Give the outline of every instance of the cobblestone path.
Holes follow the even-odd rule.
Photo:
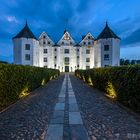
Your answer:
[[[38,89],[33,92],[27,97],[21,100],[16,103],[11,107],[9,109],[2,113],[0,113],[0,140],[39,140],[44,139],[48,126],[51,115],[52,117],[54,107],[61,89],[62,84],[64,77],[65,76],[61,76],[58,80],[54,80],[50,82],[45,86]]]
[[[76,98],[78,102],[79,108],[81,112],[82,118],[91,140],[136,140],[140,140],[140,116],[138,116],[134,114],[130,111],[123,108],[116,103],[113,102],[108,99],[99,91],[90,87],[80,80],[74,77],[75,76],[70,76],[70,77],[72,84],[73,89],[75,93]]]
[[[33,92],[27,97],[19,101],[12,106],[7,110],[1,113],[0,114],[0,140],[38,140],[128,140],[135,140],[140,139],[140,117],[126,110],[117,104],[104,97],[101,92],[86,85],[85,83],[71,75],[66,74],[61,76],[56,80],[51,81],[45,86],[38,89]]]

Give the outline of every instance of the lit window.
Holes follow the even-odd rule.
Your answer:
[[[90,54],[90,50],[86,50],[86,54]]]
[[[104,56],[104,60],[109,60],[109,54],[105,54]]]
[[[65,54],[69,54],[69,49],[65,49]]]
[[[90,62],[90,58],[86,58],[86,62]]]
[[[104,51],[109,51],[109,45],[104,45]]]
[[[29,61],[30,59],[30,54],[25,54],[25,60]]]
[[[25,44],[25,50],[30,50],[30,44]]]
[[[45,57],[44,60],[44,62],[47,62],[47,57]]]
[[[48,51],[47,49],[44,49],[44,50],[45,55]]]

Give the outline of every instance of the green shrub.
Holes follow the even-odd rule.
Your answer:
[[[15,65],[5,64],[0,64],[0,108],[2,108],[14,102],[20,98],[29,94],[29,92],[35,89],[40,86],[45,84],[50,80],[60,75],[58,70],[40,68],[36,67],[28,66]]]
[[[132,109],[135,111],[140,113],[140,65],[135,65],[131,66],[127,66],[115,67],[102,68],[98,68],[87,70],[77,70],[75,71],[75,75],[88,83],[92,83],[92,86],[101,90],[109,97],[119,101],[119,102]]]

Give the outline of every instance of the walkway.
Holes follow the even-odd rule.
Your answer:
[[[138,117],[129,111],[127,111],[123,108],[112,102],[110,100],[103,96],[101,92],[88,86],[83,82],[71,75],[62,75],[59,79],[51,81],[45,86],[38,89],[33,92],[27,97],[19,101],[12,106],[4,112],[0,113],[0,140],[22,139],[29,140],[33,139],[38,140],[97,140],[101,140],[105,139],[107,140],[140,139],[140,117]]]

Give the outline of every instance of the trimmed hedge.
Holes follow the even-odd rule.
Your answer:
[[[0,64],[0,109],[5,107],[13,102],[17,101],[20,98],[29,94],[29,92],[35,89],[40,86],[45,84],[50,80],[57,77],[60,74],[58,70],[48,69],[41,68],[29,66],[14,65],[6,64]]]
[[[118,101],[124,105],[134,110],[135,111],[140,113],[140,65],[135,65],[131,66],[127,66],[115,67],[102,68],[98,68],[87,70],[77,70],[75,71],[75,75],[80,78],[94,87],[99,89],[103,91],[106,95]]]

